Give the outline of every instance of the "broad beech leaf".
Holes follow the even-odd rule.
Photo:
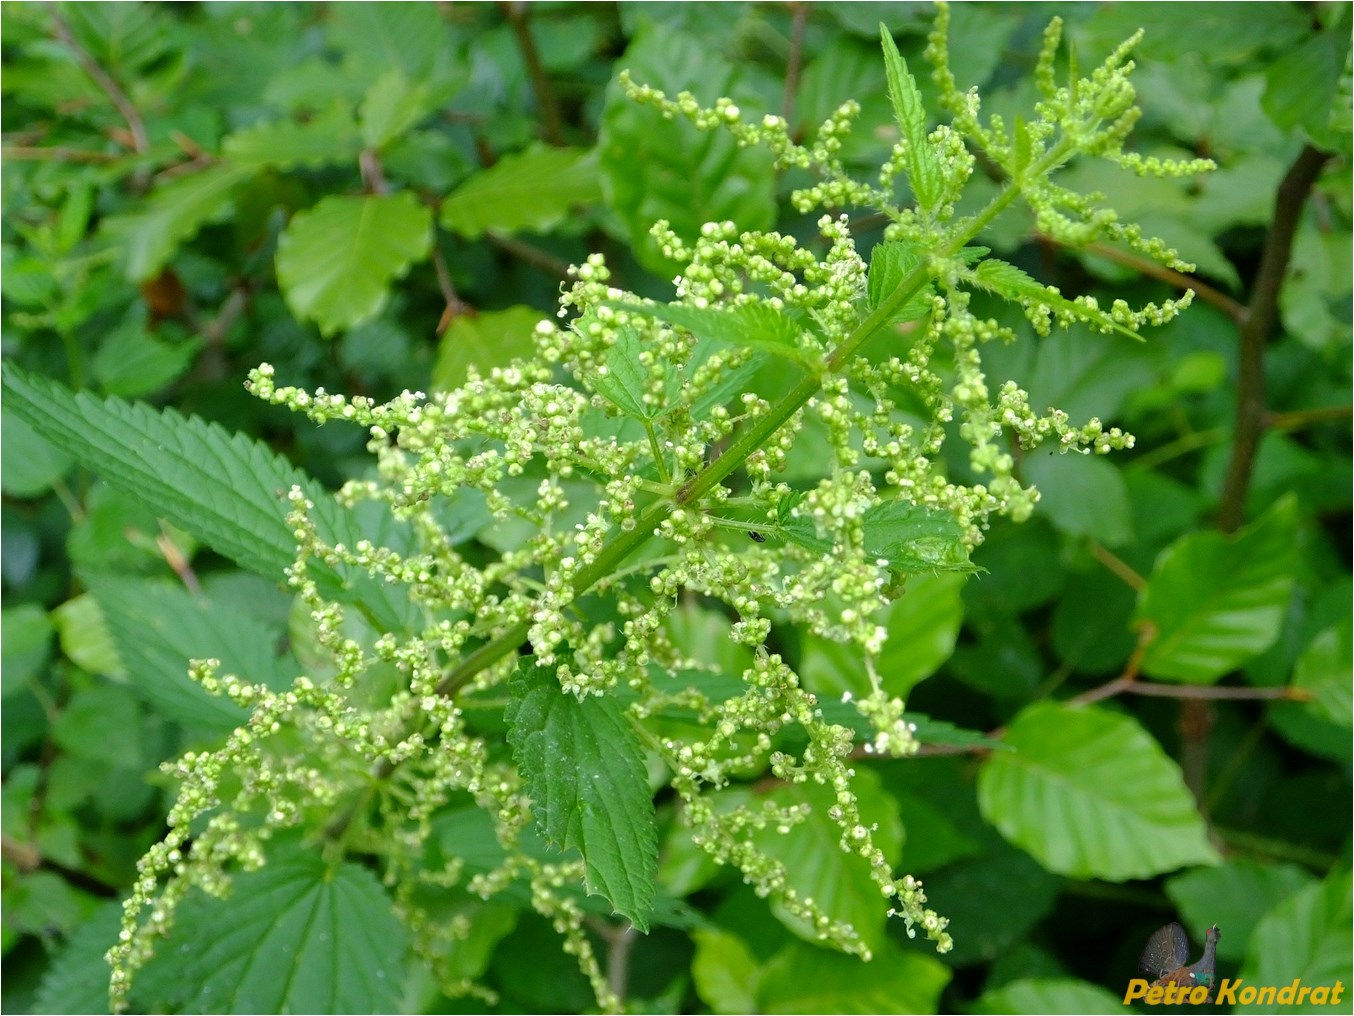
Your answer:
[[[221,660],[221,672],[280,691],[288,685],[297,668],[272,652],[279,635],[246,614],[218,608],[208,597],[196,595],[165,582],[106,575],[83,575],[83,580],[97,601],[129,681],[164,717],[208,735],[228,732],[248,717],[247,711],[224,696],[211,695],[187,676],[187,660],[213,658]]]
[[[602,198],[596,159],[591,149],[553,148],[537,143],[519,152],[506,155],[492,166],[474,173],[445,198],[441,207],[440,223],[448,229],[472,240],[490,229],[507,233],[523,230],[546,232],[564,221],[575,207],[595,204]]]
[[[888,939],[883,941],[870,962],[795,941],[778,952],[764,967],[757,992],[758,1006],[754,1011],[764,1013],[828,1013],[872,1015],[883,1013],[929,1013],[938,1011],[941,993],[952,977],[951,970],[932,956],[907,950]]]
[[[286,169],[301,166],[312,168],[338,164],[349,164],[356,160],[361,148],[361,141],[354,123],[352,109],[344,101],[336,100],[303,122],[285,120],[253,124],[226,137],[222,143],[222,152],[231,163],[240,166]]]
[[[469,368],[473,366],[484,377],[495,367],[506,367],[514,360],[530,356],[536,345],[534,329],[544,316],[539,310],[525,306],[513,306],[501,310],[481,312],[475,315],[461,315],[454,319],[440,340],[438,359],[433,371],[433,387],[440,391],[449,391],[460,386],[467,380]]]
[[[599,127],[598,147],[602,189],[609,209],[617,215],[640,264],[663,279],[671,276],[677,264],[662,253],[649,231],[656,220],[667,220],[678,235],[694,241],[705,222],[733,221],[744,230],[770,229],[776,219],[776,175],[770,153],[758,147],[741,147],[724,131],[701,132],[685,121],[665,118],[659,110],[635,104],[615,83],[609,88]],[[706,102],[723,95],[751,106],[761,101],[741,84],[742,74],[713,48],[679,29],[650,27],[643,29],[616,64],[629,69],[635,82],[662,89],[672,97],[684,90],[698,90]]]
[[[830,918],[851,924],[869,949],[877,949],[884,941],[888,906],[862,857],[844,852],[839,845],[844,831],[827,813],[836,800],[833,791],[819,783],[781,785],[759,799],[783,807],[807,805],[812,809],[805,820],[782,833],[772,826],[752,833],[752,839],[758,848],[785,866],[786,883],[802,898],[812,898]],[[874,827],[873,840],[891,862],[897,862],[904,835],[896,802],[884,791],[874,770],[858,770],[852,784],[865,825]],[[806,921],[776,903],[771,904],[774,913],[786,927],[809,942],[820,943],[819,932]],[[730,800],[739,800],[740,791],[729,795]]]
[[[972,1012],[981,1014],[990,1013],[1019,1013],[1066,1014],[1073,1016],[1084,1014],[1121,1014],[1126,1010],[1122,998],[1097,985],[1071,978],[1027,978],[1010,982],[986,992],[973,1003]]]
[[[1003,739],[1017,750],[991,755],[984,764],[977,785],[982,814],[1010,841],[1033,855],[1048,871],[1076,878],[1099,878],[1111,881],[1145,878],[1191,864],[1216,864],[1217,856],[1207,839],[1203,822],[1176,765],[1135,719],[1092,707],[1078,708],[1044,702],[1025,708],[1014,720]]]
[[[552,668],[538,667],[530,657],[520,662],[510,684],[512,699],[506,713],[514,759],[521,768],[537,822],[548,842],[558,850],[578,849],[585,861],[587,891],[602,895],[639,930],[647,932],[654,905],[658,852],[658,834],[642,746],[617,701],[611,695],[580,700],[562,690]]]
[[[1217,867],[1192,869],[1169,878],[1165,884],[1166,893],[1181,915],[1181,920],[1195,941],[1202,941],[1209,927],[1214,924],[1227,931],[1216,945],[1218,957],[1237,964],[1246,956],[1248,939],[1260,919],[1279,903],[1318,880],[1298,865],[1275,862],[1259,862],[1233,857]]]
[[[0,697],[7,697],[24,689],[28,681],[39,674],[48,660],[54,628],[45,610],[36,604],[19,604],[11,607],[7,606],[0,610],[0,682]]]
[[[936,211],[944,188],[944,181],[938,157],[927,135],[927,117],[917,85],[887,28],[881,23],[879,27],[884,53],[889,95],[905,149],[905,164],[909,181],[920,210],[928,215]]]
[[[307,211],[296,214],[280,236],[276,261],[279,286],[290,308],[299,318],[313,320],[326,338],[342,328],[350,328],[379,314],[389,296],[389,283],[406,272],[411,264],[427,256],[431,243],[431,213],[409,192],[380,196],[329,196]]]
[[[1109,547],[1121,546],[1133,538],[1131,511],[1127,489],[1122,473],[1114,464],[1103,457],[1060,452],[1053,454],[1035,454],[1027,456],[1024,463],[1024,480],[1038,488],[1040,496],[1035,513],[1047,517],[1055,528],[1068,535],[1093,539]]]
[[[284,495],[298,484],[315,506],[311,513],[322,540],[354,546],[364,534],[356,518],[316,483],[256,441],[201,420],[115,398],[99,399],[86,392],[73,393],[48,379],[28,375],[9,361],[2,366],[5,406],[32,425],[45,438],[97,473],[113,488],[129,496],[245,568],[279,582],[295,556],[295,540],[285,520],[290,506]],[[401,630],[408,607],[394,588],[360,571],[345,569],[342,578],[326,566],[314,562],[312,570],[327,593],[349,602],[360,601],[389,631]]]
[[[432,106],[428,89],[422,85],[412,83],[401,69],[394,68],[377,78],[364,97],[360,111],[360,128],[363,142],[368,148],[380,150],[390,141],[401,137],[431,110]]]
[[[1347,867],[1333,872],[1322,882],[1300,890],[1276,906],[1259,921],[1247,944],[1247,960],[1238,976],[1245,984],[1287,986],[1296,978],[1305,986],[1333,986],[1339,980],[1347,990],[1354,981],[1352,918],[1350,872]],[[1331,1005],[1308,1004],[1299,1006],[1283,1005],[1283,1012],[1332,1012]],[[1273,1012],[1274,1005],[1260,1004],[1237,1004],[1235,1012]]]
[[[1192,683],[1211,683],[1265,650],[1279,635],[1284,613],[1292,591],[1297,557],[1296,500],[1288,495],[1252,525],[1231,537],[1215,532],[1190,532],[1162,552],[1139,599],[1136,620],[1152,624],[1157,634],[1143,655],[1142,671],[1153,677]]]
[[[208,1013],[293,1012],[397,1012],[404,992],[407,936],[382,885],[368,869],[350,862],[330,863],[321,852],[292,846],[274,850],[269,863],[259,871],[235,875],[229,897],[219,900],[194,893],[177,910],[173,931],[138,977],[146,997],[171,999],[173,1011]]]
[[[181,244],[195,235],[205,224],[222,218],[230,209],[235,188],[255,172],[254,168],[226,165],[218,165],[176,179],[155,190],[142,206],[144,210],[108,218],[103,225],[103,230],[124,247],[127,278],[134,282],[140,282],[156,274],[172,257]]]

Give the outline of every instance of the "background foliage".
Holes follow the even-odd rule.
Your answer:
[[[1187,4],[957,6],[953,12],[954,71],[999,111],[1026,100],[1041,28],[1060,13],[1087,67],[1139,26],[1140,151],[1216,159],[1217,173],[1178,180],[1137,179],[1087,164],[1065,174],[1165,238],[1200,269],[1192,282],[1110,248],[1068,254],[1016,212],[984,242],[1062,291],[1142,302],[1197,288],[1195,308],[1139,345],[1076,331],[994,349],[995,369],[1079,420],[1095,414],[1138,435],[1136,450],[1107,458],[1031,455],[1020,466],[1044,497],[1029,524],[995,524],[975,558],[986,574],[922,578],[892,610],[887,682],[921,714],[999,739],[872,767],[868,805],[955,935],[949,956],[885,934],[873,965],[809,946],[741,883],[666,840],[659,884],[699,919],[660,922],[647,937],[598,940],[635,1008],[713,1011],[1113,1011],[1149,932],[1178,917],[1196,941],[1220,924],[1219,972],[1259,981],[1350,982],[1350,332],[1349,7],[1340,4]],[[239,381],[264,359],[289,383],[387,398],[403,389],[444,389],[526,350],[534,321],[551,313],[566,267],[601,249],[625,288],[663,298],[672,270],[646,232],[659,217],[691,237],[707,219],[812,234],[784,201],[795,181],[772,173],[767,157],[624,101],[614,75],[785,115],[796,131],[810,129],[847,97],[865,108],[845,151],[851,164],[878,164],[892,140],[876,27],[882,18],[916,67],[931,13],[919,4],[4,6],[4,358],[75,389],[164,405],[267,443],[328,486],[366,469],[362,431],[313,425],[247,397]],[[139,854],[161,834],[168,784],[156,767],[182,747],[217,739],[243,714],[181,681],[187,657],[210,655],[280,688],[307,663],[285,594],[157,519],[124,491],[134,460],[89,473],[7,408],[3,417],[4,1009],[91,1012],[107,986],[103,961]],[[354,862],[317,890],[308,854],[298,848],[237,885],[230,935],[181,915],[192,967],[145,971],[144,997],[174,1009],[476,1011],[476,1000],[447,1001],[407,957],[379,883]],[[481,911],[461,969],[500,993],[502,1011],[572,1011],[592,1005],[587,985],[541,918],[503,904]],[[825,696],[860,688],[863,675],[839,648],[786,626],[772,637]],[[778,848],[846,910],[876,905],[811,827]],[[348,980],[252,981],[234,965],[262,945],[338,964]],[[289,561],[288,536],[250,519],[222,520],[246,554]],[[487,829],[446,827],[442,847],[493,867]],[[722,661],[708,612],[693,600],[679,636]],[[201,464],[250,484],[267,475],[242,442],[238,461]],[[865,217],[852,224],[863,250],[884,225]]]

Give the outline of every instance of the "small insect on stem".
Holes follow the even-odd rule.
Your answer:
[[[754,531],[749,531],[749,535],[751,539],[758,543],[764,543],[766,540],[766,536],[761,533]]]

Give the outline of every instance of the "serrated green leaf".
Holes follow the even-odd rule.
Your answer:
[[[1278,637],[1285,609],[1292,592],[1296,562],[1296,499],[1289,495],[1275,505],[1266,515],[1233,537],[1213,532],[1190,532],[1162,552],[1139,599],[1136,620],[1154,625],[1156,636],[1143,655],[1142,671],[1153,677],[1193,683],[1211,683],[1267,648]]]
[[[1204,824],[1174,762],[1135,720],[1093,707],[1077,708],[1039,702],[1020,712],[1003,739],[1017,750],[988,757],[977,782],[982,814],[1012,842],[1031,853],[1048,871],[1076,878],[1100,878],[1111,881],[1144,878],[1190,864],[1213,864],[1218,858],[1207,839]]]
[[[544,835],[558,850],[579,849],[587,869],[587,891],[605,896],[616,911],[646,933],[654,905],[659,837],[646,773],[643,748],[616,700],[608,696],[588,698],[581,702],[562,690],[552,668],[539,667],[528,657],[519,664],[510,684],[512,701],[505,713],[509,726],[508,738],[532,800],[532,810]]]
[[[45,972],[32,1009],[36,1014],[109,1013],[109,984],[111,972],[104,956],[116,939],[121,923],[122,912],[120,901],[107,901],[93,916],[79,925]]]
[[[1140,342],[1145,340],[1138,333],[1115,322],[1107,313],[1084,306],[1061,296],[1055,289],[1038,282],[1018,267],[994,258],[987,258],[979,263],[973,270],[964,274],[964,278],[981,288],[1018,302],[1027,300],[1048,305],[1102,331],[1114,331]]]
[[[812,898],[830,918],[851,924],[867,947],[874,950],[884,942],[887,905],[871,876],[868,863],[860,856],[843,852],[839,845],[843,831],[827,814],[836,801],[832,789],[813,783],[777,787],[761,798],[783,808],[806,805],[811,809],[806,819],[783,833],[772,827],[753,832],[752,840],[765,854],[785,865],[786,884],[802,898]],[[873,828],[874,842],[891,862],[896,862],[902,847],[903,831],[896,803],[882,787],[875,771],[860,769],[852,782],[864,824]],[[821,940],[816,928],[778,903],[773,903],[772,910],[784,925],[803,939],[818,944]]]
[[[286,657],[277,659],[272,648],[280,635],[247,615],[221,609],[208,598],[162,582],[105,575],[87,575],[82,578],[100,607],[130,683],[165,717],[209,736],[229,731],[247,718],[248,712],[225,697],[211,695],[187,676],[187,660],[214,658],[221,660],[221,672],[277,690],[285,688],[298,668]]]
[[[1194,941],[1202,941],[1209,927],[1215,924],[1226,931],[1217,944],[1218,958],[1240,963],[1246,953],[1247,942],[1259,920],[1277,904],[1318,880],[1297,865],[1278,863],[1261,863],[1239,858],[1231,858],[1214,868],[1197,868],[1169,878],[1165,884],[1166,893],[1180,912],[1182,921]]]
[[[205,224],[223,217],[230,209],[234,188],[255,173],[251,167],[217,165],[175,180],[155,190],[143,205],[144,210],[112,217],[104,221],[103,230],[124,248],[126,275],[132,282],[139,282],[156,274],[171,258],[180,245],[198,232]]]
[[[909,180],[919,209],[928,215],[934,212],[940,200],[944,182],[938,158],[927,136],[927,116],[917,85],[887,28],[881,23],[879,27],[884,54],[889,95],[906,150],[905,164]]]
[[[614,345],[607,351],[604,368],[588,374],[587,379],[592,388],[628,416],[639,421],[651,421],[659,413],[659,407],[647,405],[644,400],[648,385],[647,373],[639,362],[640,341],[633,329],[625,328]]]
[[[220,901],[195,892],[177,911],[173,932],[140,974],[135,997],[167,1000],[173,1010],[207,1013],[296,1012],[396,1012],[401,1006],[408,934],[392,912],[391,901],[373,873],[349,861],[331,866],[318,851],[291,847],[258,871],[235,876],[230,896]]]
[[[490,229],[510,233],[521,230],[548,231],[566,218],[575,207],[596,204],[601,198],[601,188],[596,159],[591,149],[553,148],[537,143],[519,152],[506,155],[491,167],[477,171],[454,190],[442,203],[440,222],[446,228],[472,240]]]
[[[1274,908],[1257,925],[1247,947],[1248,958],[1240,973],[1240,981],[1253,986],[1287,986],[1297,978],[1304,987],[1332,986],[1341,981],[1347,993],[1354,978],[1351,894],[1351,877],[1349,869],[1334,872],[1321,883],[1302,889]],[[1308,1003],[1301,1005],[1283,1005],[1284,1012],[1330,1012],[1332,1006]],[[1275,1006],[1262,1001],[1256,1004],[1237,1004],[1235,1012],[1273,1012]]]
[[[865,551],[873,557],[888,561],[891,568],[901,572],[950,571],[973,571],[977,569],[968,560],[969,551],[962,541],[963,531],[957,520],[948,512],[895,499],[871,507],[862,515]],[[832,540],[820,536],[812,517],[798,516],[782,522],[777,532],[792,542],[818,553],[830,553],[834,545]]]
[[[224,138],[222,142],[223,155],[232,163],[241,167],[288,169],[300,166],[311,168],[354,163],[362,147],[354,121],[351,107],[343,100],[336,100],[304,121],[285,120],[253,124]]]
[[[1067,1014],[1073,1016],[1084,1014],[1122,1014],[1125,1010],[1123,1000],[1098,985],[1070,978],[1019,979],[983,993],[973,1005],[973,1013],[1016,1013]]]
[[[883,241],[872,247],[867,282],[867,305],[872,311],[907,278],[923,261],[912,245],[902,241]],[[930,312],[933,287],[928,284],[894,312],[889,323],[903,322],[917,319]]]
[[[761,302],[701,307],[678,304],[643,304],[616,302],[611,304],[615,308],[655,318],[673,326],[689,331],[698,338],[737,347],[762,350],[811,368],[816,366],[820,358],[800,345],[801,337],[807,326],[801,315],[786,308],[778,309]]]
[[[936,1013],[941,993],[952,977],[950,969],[931,956],[905,950],[890,940],[883,941],[871,962],[797,942],[780,950],[764,968],[757,995],[758,1007],[754,1011],[764,1013],[830,1013],[872,1015],[883,1013]]]
[[[515,306],[497,311],[487,311],[474,315],[460,315],[452,322],[440,340],[438,359],[433,372],[433,387],[440,391],[449,391],[462,385],[467,380],[469,367],[473,365],[481,376],[486,376],[493,367],[507,367],[513,360],[531,356],[536,346],[534,329],[543,318],[541,311],[525,306]]]
[[[431,213],[409,192],[375,196],[327,196],[309,210],[296,214],[280,236],[276,261],[279,286],[291,310],[300,318],[315,321],[326,338],[341,328],[350,328],[378,314],[388,298],[390,282],[406,273],[411,264],[427,256],[431,243]]]
[[[362,534],[355,518],[318,485],[258,442],[196,419],[111,397],[101,400],[85,392],[73,393],[48,379],[30,376],[8,361],[1,367],[5,405],[89,469],[97,470],[107,483],[247,569],[280,582],[294,558],[294,539],[285,519],[290,506],[284,497],[293,485],[299,485],[314,505],[312,515],[322,540],[354,546]],[[328,595],[363,603],[390,631],[401,630],[407,608],[396,591],[361,571],[345,570],[342,577],[316,561],[313,572]]]

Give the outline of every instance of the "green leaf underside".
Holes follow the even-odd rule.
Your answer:
[[[800,347],[800,339],[807,326],[802,314],[789,308],[778,309],[764,302],[721,305],[701,308],[680,304],[644,304],[613,302],[610,306],[657,319],[690,332],[699,339],[707,339],[737,347],[765,351],[810,368],[814,367],[820,357]]]
[[[315,506],[311,513],[321,538],[329,543],[344,542],[351,548],[360,537],[355,519],[314,482],[258,442],[201,420],[111,397],[101,400],[87,392],[74,393],[47,379],[28,375],[7,361],[3,367],[3,389],[6,406],[108,483],[250,571],[280,582],[295,556],[295,540],[285,520],[290,506],[285,494],[297,484]],[[404,612],[392,588],[353,570],[341,579],[325,566],[315,566],[314,573],[328,594],[363,604],[394,631],[402,625]]]
[[[279,635],[246,614],[220,609],[207,598],[163,582],[104,575],[81,576],[98,603],[129,681],[163,716],[208,735],[229,732],[246,719],[249,712],[223,696],[211,695],[186,675],[186,660],[213,658],[221,660],[221,674],[232,674],[251,683],[262,683],[276,692],[289,685],[295,665],[274,658],[272,647]]]
[[[907,174],[919,209],[925,213],[934,212],[940,200],[944,182],[939,162],[927,136],[927,117],[917,85],[887,28],[881,23],[879,27],[884,53],[889,95],[906,153]]]
[[[324,198],[311,209],[295,215],[279,239],[276,262],[279,285],[290,308],[299,318],[313,320],[325,336],[357,325],[379,313],[387,298],[389,283],[404,274],[412,263],[427,256],[432,240],[431,213],[409,192],[380,196],[333,196]]]
[[[590,697],[581,702],[561,689],[553,669],[540,667],[528,658],[520,662],[510,683],[512,702],[505,713],[514,759],[521,768],[540,830],[558,850],[578,849],[584,858],[588,891],[601,894],[640,931],[647,932],[654,904],[658,854],[658,833],[641,745],[617,701],[609,697]]]
[[[1016,266],[994,258],[987,258],[979,263],[971,272],[965,273],[964,277],[979,287],[1015,301],[1030,300],[1047,305],[1088,323],[1103,331],[1114,331],[1140,342],[1145,340],[1136,332],[1116,322],[1105,312],[1087,307],[1061,296],[1054,289],[1039,282]]]
[[[441,207],[440,222],[446,228],[473,240],[490,229],[510,233],[520,230],[546,231],[562,222],[574,207],[596,203],[602,197],[597,168],[591,149],[549,147],[537,143],[519,152],[506,155],[491,167],[478,171],[446,197]]]
[[[1008,729],[1004,740],[1016,751],[992,755],[985,761],[977,786],[982,813],[1010,841],[1033,855],[1047,870],[1076,878],[1101,878],[1111,881],[1144,878],[1191,864],[1216,864],[1217,856],[1207,840],[1204,826],[1177,766],[1136,720],[1093,707],[1077,708],[1040,702],[1023,710]]]
[[[1265,516],[1233,537],[1213,532],[1189,533],[1162,552],[1145,589],[1141,593],[1136,618],[1156,627],[1156,636],[1143,655],[1142,671],[1152,677],[1191,683],[1211,683],[1269,647],[1278,636],[1292,591],[1297,559],[1296,500],[1290,496],[1279,501]]]
[[[862,516],[865,552],[872,557],[888,561],[890,567],[903,572],[946,571],[976,571],[968,558],[968,549],[962,541],[963,531],[957,520],[946,511],[894,500],[871,506]],[[831,553],[835,547],[832,541],[820,536],[812,518],[790,516],[775,531],[789,540],[809,550],[820,553]]]
[[[292,847],[259,871],[235,876],[230,896],[221,901],[194,894],[179,908],[170,941],[159,949],[138,978],[137,996],[172,999],[174,1011],[213,1013],[288,1012],[396,1012],[404,989],[407,934],[391,910],[390,900],[373,874],[361,866],[344,862],[332,868],[315,852]]]

